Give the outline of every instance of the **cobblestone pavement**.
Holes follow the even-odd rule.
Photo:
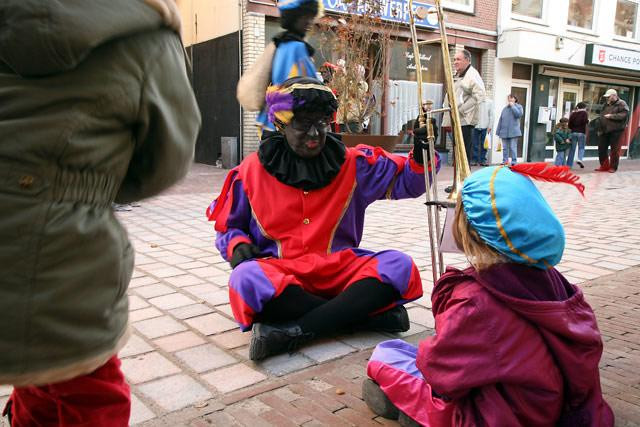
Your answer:
[[[412,328],[407,333],[391,335],[370,332],[339,336],[309,345],[294,354],[274,357],[257,364],[248,359],[249,333],[240,333],[232,317],[226,289],[230,269],[215,250],[213,224],[206,221],[204,210],[220,188],[226,171],[195,164],[186,180],[168,192],[119,215],[128,230],[136,250],[136,266],[130,289],[132,338],[120,354],[125,374],[132,386],[133,405],[131,423],[147,426],[268,425],[382,425],[394,423],[375,417],[361,400],[360,385],[368,356],[377,342],[393,337],[401,337],[415,343],[433,332],[433,319],[430,308],[431,278],[424,199],[377,202],[368,209],[362,247],[374,250],[397,249],[412,255],[422,273],[425,296],[408,305]],[[592,165],[580,172],[587,189],[583,199],[573,187],[557,184],[537,183],[566,228],[567,244],[563,260],[558,267],[572,282],[582,284],[589,301],[594,307],[606,342],[601,368],[603,388],[618,417],[618,425],[640,425],[640,267],[640,197],[640,161],[624,161],[618,174],[585,173]],[[463,256],[446,254],[445,264],[460,266],[466,265]],[[439,187],[450,184],[451,170],[447,167],[440,173]],[[11,389],[0,386],[0,406]]]

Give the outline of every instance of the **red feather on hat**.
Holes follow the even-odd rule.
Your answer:
[[[585,186],[579,182],[580,177],[571,172],[569,166],[557,166],[542,162],[537,162],[535,163],[522,163],[511,166],[510,169],[514,172],[524,175],[536,180],[551,182],[566,183],[575,186],[584,198]]]

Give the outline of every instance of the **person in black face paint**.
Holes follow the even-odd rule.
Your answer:
[[[406,157],[393,155],[380,149],[362,145],[355,148],[346,148],[339,135],[329,132],[329,122],[338,105],[332,90],[316,79],[296,77],[268,90],[266,98],[270,119],[278,128],[278,132],[265,132],[258,151],[245,159],[240,166],[230,172],[220,195],[207,209],[208,219],[216,222],[217,247],[233,268],[229,286],[230,300],[234,316],[243,331],[253,330],[249,351],[250,358],[256,360],[294,349],[305,341],[355,327],[395,332],[409,329],[408,315],[402,304],[420,297],[423,290],[418,271],[410,256],[394,250],[375,252],[359,248],[363,230],[365,208],[376,200],[418,197],[424,193],[425,185],[421,141],[417,139],[415,152]]]

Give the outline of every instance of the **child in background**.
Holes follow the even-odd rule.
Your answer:
[[[555,166],[563,166],[567,164],[567,154],[570,149],[572,144],[571,137],[571,132],[568,126],[569,118],[561,118],[554,134],[554,139],[557,153],[555,161]]]
[[[570,183],[582,192],[584,187],[567,168],[540,163],[526,163],[510,167],[502,166],[481,169],[465,180],[456,209],[453,237],[472,265],[463,271],[450,267],[434,286],[431,299],[435,321],[435,334],[421,342],[417,348],[401,340],[384,341],[375,348],[367,367],[368,378],[363,385],[363,398],[374,412],[386,418],[399,419],[401,425],[452,426],[614,426],[614,414],[602,396],[598,366],[603,347],[595,316],[579,288],[569,283],[554,267],[561,259],[565,243],[564,228],[530,178]]]

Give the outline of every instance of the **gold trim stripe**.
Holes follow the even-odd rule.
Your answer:
[[[490,193],[492,209],[496,222],[496,224],[500,233],[511,251],[518,255],[524,259],[529,263],[533,264],[537,264],[539,261],[530,257],[521,251],[516,248],[513,244],[502,225],[501,217],[500,216],[497,207],[495,195],[495,180],[499,171],[506,166],[501,166],[496,168],[491,177],[490,182]],[[543,260],[546,266],[548,263]]]
[[[267,233],[258,219],[252,206],[251,208],[251,213],[262,235],[266,238],[275,242],[277,246],[278,254],[278,258],[282,258],[282,245],[280,240],[274,238]]]

